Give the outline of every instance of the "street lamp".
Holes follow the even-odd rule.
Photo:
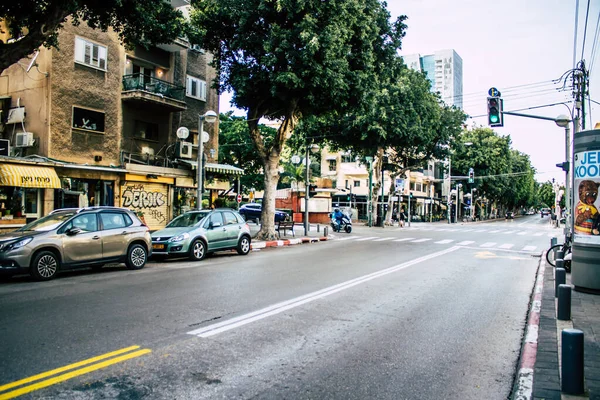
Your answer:
[[[306,152],[306,157],[305,161],[306,165],[306,173],[305,196],[305,204],[304,227],[304,233],[307,237],[309,230],[310,226],[309,221],[309,213],[308,209],[309,203],[309,183],[310,185],[309,176],[309,152],[316,153],[320,150],[319,146],[315,144],[309,145],[307,143]]]
[[[448,194],[447,206],[448,214],[448,223],[452,223],[451,212],[451,208],[450,204],[451,200],[452,183],[451,164],[452,149],[449,148],[448,163],[448,172],[449,182],[448,189],[449,187]],[[471,142],[466,142],[462,144],[465,146],[470,146],[474,144]],[[458,190],[457,192],[457,204],[458,202]],[[456,215],[455,218],[458,218],[458,215]]]
[[[366,156],[365,159],[368,162],[369,166],[369,195],[367,205],[368,211],[367,209],[368,215],[368,226],[372,228],[372,165],[373,157],[371,156]]]
[[[571,202],[571,180],[570,176],[573,166],[571,154],[570,122],[572,121],[567,115],[562,114],[555,118],[556,125],[565,129],[565,145],[566,159],[565,182],[566,195],[565,200],[566,207],[569,214],[565,221],[565,234],[568,234],[573,226],[571,219],[573,214],[573,208]],[[560,221],[560,216],[557,216],[558,221]]]
[[[199,116],[198,142],[197,165],[197,209],[200,210],[202,209],[202,188],[203,184],[202,180],[203,174],[203,143],[209,140],[208,133],[203,131],[203,127],[204,121],[210,123],[214,123],[218,118],[217,114],[214,111],[210,110],[204,114]]]

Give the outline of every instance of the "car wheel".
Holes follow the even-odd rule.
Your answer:
[[[147,252],[143,245],[138,244],[134,244],[129,248],[126,261],[126,265],[128,269],[134,270],[141,269],[145,266],[147,259]]]
[[[60,266],[60,262],[54,252],[48,251],[42,251],[36,255],[31,265],[31,274],[35,280],[42,281],[46,281],[54,278],[57,274],[59,270]]]
[[[207,254],[207,248],[205,244],[202,240],[198,239],[197,239],[191,244],[190,249],[190,259],[195,261],[199,261],[205,258]]]
[[[236,249],[239,255],[246,255],[250,252],[251,244],[250,238],[247,236],[242,236],[239,241],[238,245]]]

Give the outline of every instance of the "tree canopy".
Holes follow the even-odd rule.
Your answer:
[[[263,199],[263,222],[259,238],[275,237],[273,218],[275,190],[279,176],[278,168],[283,145],[293,133],[297,123],[302,117],[323,115],[329,112],[340,112],[361,102],[377,85],[380,71],[384,71],[398,51],[405,27],[402,16],[392,23],[385,4],[377,0],[330,0],[326,1],[306,0],[191,0],[195,10],[192,14],[193,24],[203,36],[202,46],[213,53],[216,67],[219,72],[218,89],[233,91],[232,104],[246,111],[249,132],[264,166],[265,192]],[[280,125],[273,141],[269,143],[258,128],[260,118],[279,120]]]
[[[112,28],[124,43],[131,46],[147,46],[151,44],[167,43],[178,37],[185,36],[192,33],[181,12],[174,9],[168,1],[112,0],[21,0],[0,2],[0,21],[3,27],[3,33],[8,33],[10,39],[4,42],[0,41],[0,72],[42,46],[49,47],[58,47],[57,36],[60,29],[70,16],[74,25],[84,21],[93,28],[105,30]]]

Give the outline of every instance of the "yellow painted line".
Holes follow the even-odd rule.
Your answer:
[[[0,386],[0,392],[35,381],[66,371],[102,360],[140,348],[141,347],[136,345],[121,349],[88,359],[39,374],[13,382]]]
[[[33,391],[37,390],[80,376],[111,365],[150,353],[151,349],[143,349],[141,350],[130,353],[80,369],[63,374],[13,391],[2,394],[0,394],[0,400],[11,399]]]

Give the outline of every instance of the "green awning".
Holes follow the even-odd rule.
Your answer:
[[[211,163],[205,163],[204,166],[205,171],[208,172],[218,173],[226,175],[244,175],[244,170],[240,168],[233,166],[225,164]],[[197,168],[197,162],[189,160],[181,160],[180,158],[179,162],[183,162],[192,166],[193,169]]]

